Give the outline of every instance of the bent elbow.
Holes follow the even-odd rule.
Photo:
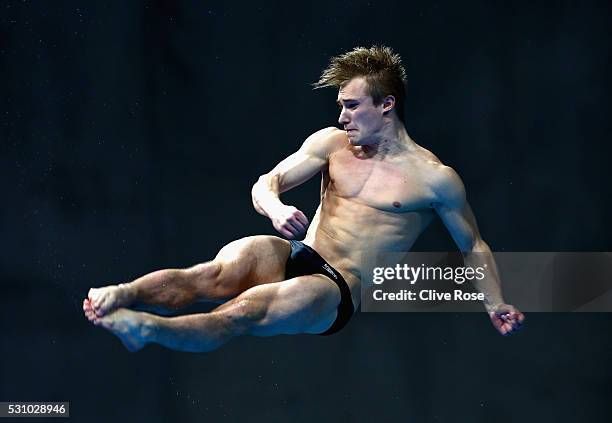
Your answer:
[[[251,191],[252,195],[255,195],[255,193],[258,188],[262,182],[262,177],[263,179],[265,175],[261,175],[253,185]]]
[[[487,244],[480,236],[472,236],[461,239],[455,239],[456,242],[459,249],[464,256],[469,255],[473,253],[483,253],[490,252],[489,246]]]
[[[478,237],[479,238],[475,238],[467,250],[466,253],[486,253],[490,252],[490,249],[488,245],[482,238]]]
[[[269,185],[269,175],[267,174],[262,174],[264,175],[260,175],[258,179],[254,184],[251,191],[253,196],[257,195],[257,193]]]

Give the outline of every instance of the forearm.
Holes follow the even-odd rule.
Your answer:
[[[496,263],[492,253],[488,245],[484,241],[480,240],[474,244],[472,249],[468,252],[463,252],[465,266],[475,269],[479,267],[483,268],[484,277],[480,280],[476,278],[472,280],[472,284],[478,292],[483,293],[485,298],[483,302],[487,311],[491,311],[499,305],[504,303],[499,275]]]
[[[271,217],[272,211],[284,205],[279,198],[280,192],[278,180],[278,176],[262,175],[252,189],[252,199],[255,210],[259,213],[267,217]]]

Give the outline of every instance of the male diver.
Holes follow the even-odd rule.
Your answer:
[[[333,58],[314,87],[338,86],[339,123],[343,130],[334,127],[322,129],[308,137],[299,149],[257,180],[251,192],[256,211],[269,218],[275,228],[285,239],[273,236],[253,236],[234,241],[224,246],[213,260],[185,269],[169,269],[153,272],[128,283],[91,289],[83,303],[84,313],[89,320],[117,335],[129,350],[135,351],[152,342],[177,350],[198,352],[214,350],[237,335],[265,336],[302,333],[328,335],[337,332],[346,325],[360,301],[362,253],[369,251],[408,251],[437,213],[464,256],[466,265],[475,267],[485,265],[490,269],[486,278],[472,281],[475,288],[485,296],[484,305],[495,328],[504,336],[520,329],[524,315],[503,299],[495,263],[488,245],[481,238],[461,180],[455,171],[409,137],[404,124],[405,72],[399,57],[389,47],[376,47],[358,48]],[[321,200],[312,222],[298,209],[281,201],[280,194],[305,182],[318,173],[322,173]],[[163,316],[164,311],[174,311],[199,301],[219,303],[211,312],[181,316]],[[138,305],[160,314],[134,310]]]

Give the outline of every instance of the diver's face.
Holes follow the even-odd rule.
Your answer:
[[[348,137],[349,141],[352,145],[370,145],[379,142],[379,134],[383,126],[383,104],[375,106],[372,98],[367,92],[367,81],[362,77],[356,77],[351,80],[344,86],[339,91],[337,102],[341,109],[338,121],[344,128]]]

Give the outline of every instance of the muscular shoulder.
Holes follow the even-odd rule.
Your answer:
[[[430,174],[428,179],[431,184],[431,188],[435,195],[435,199],[433,205],[444,205],[450,207],[457,207],[461,205],[465,202],[465,188],[461,179],[454,169],[439,162],[430,164],[429,168]]]
[[[347,141],[345,132],[333,127],[328,127],[318,131],[309,136],[304,142],[301,149],[304,153],[321,158],[327,158],[334,152],[344,147]]]
[[[442,163],[437,156],[436,156],[430,151],[423,147],[419,145],[417,145],[417,154],[421,161],[430,166],[440,166],[443,164]]]

